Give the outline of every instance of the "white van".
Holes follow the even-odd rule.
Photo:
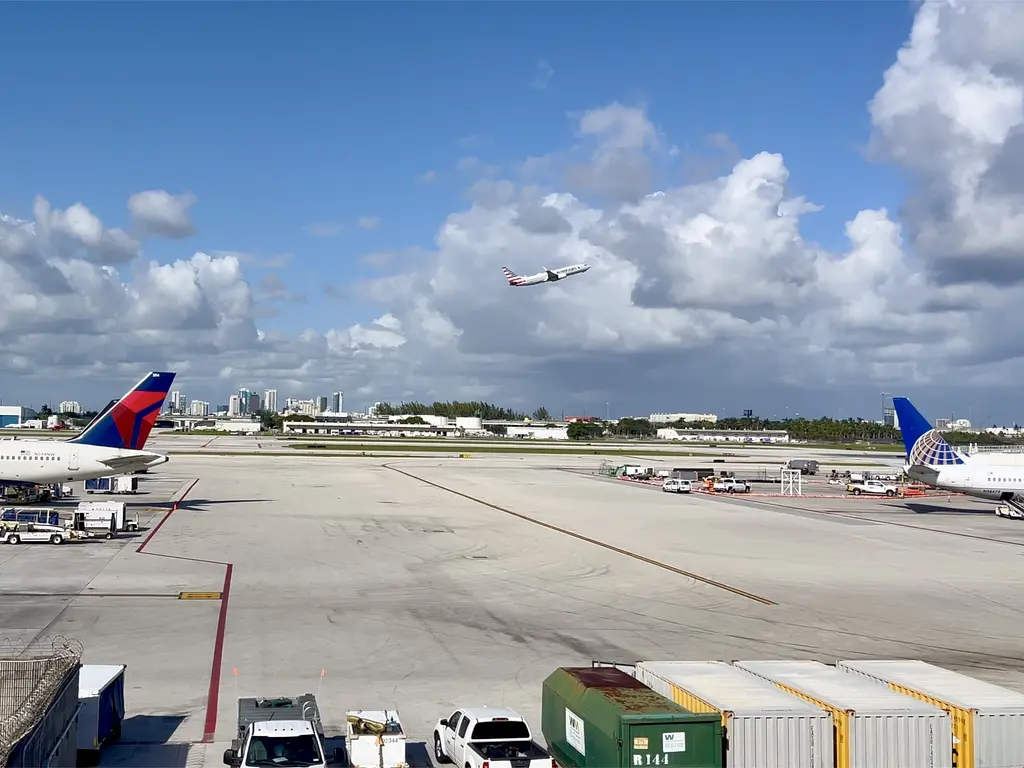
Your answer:
[[[690,493],[692,489],[690,481],[676,478],[668,478],[662,486],[663,492],[682,493]]]

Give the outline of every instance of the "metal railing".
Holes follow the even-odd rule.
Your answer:
[[[20,641],[0,640],[0,766],[7,766],[12,754],[26,736],[30,735],[51,709],[57,698],[73,684],[73,702],[70,691],[66,697],[77,708],[77,683],[69,679],[77,677],[81,664],[82,644],[76,640],[58,636],[37,639],[27,644]],[[62,722],[54,724],[59,733],[67,724]],[[71,712],[59,718],[63,720],[73,716],[74,706]],[[39,745],[42,750],[53,746]]]

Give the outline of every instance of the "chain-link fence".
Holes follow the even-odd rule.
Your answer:
[[[76,716],[78,701],[78,678],[83,647],[79,641],[60,636],[37,639],[28,644],[18,641],[0,640],[0,768],[17,765],[36,766],[49,764],[53,749],[58,748],[63,736]]]

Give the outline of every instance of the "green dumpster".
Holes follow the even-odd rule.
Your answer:
[[[542,731],[550,753],[560,766],[567,768],[631,768],[639,766],[676,766],[680,768],[721,768],[724,764],[721,716],[717,713],[699,714],[687,710],[662,696],[618,668],[559,668],[544,681],[542,696]]]

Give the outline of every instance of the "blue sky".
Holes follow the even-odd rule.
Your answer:
[[[291,289],[308,294],[308,304],[287,306],[265,325],[283,330],[356,322],[372,310],[357,300],[333,301],[318,288],[320,280],[343,283],[375,273],[357,259],[363,253],[416,245],[428,248],[446,214],[464,206],[465,179],[453,170],[459,159],[470,154],[502,167],[570,145],[573,139],[569,113],[618,101],[647,104],[653,120],[679,148],[699,148],[706,133],[724,132],[748,155],[764,149],[784,153],[794,189],[826,207],[807,219],[805,235],[830,247],[842,247],[842,224],[862,207],[897,206],[902,193],[893,171],[861,159],[869,128],[866,106],[913,21],[909,3],[676,3],[678,4],[344,3],[132,3],[8,4],[0,40],[9,77],[4,87],[7,118],[0,123],[0,209],[27,215],[36,192],[62,207],[80,199],[110,225],[126,221],[125,199],[139,189],[193,190],[201,200],[194,213],[200,235],[187,242],[153,242],[146,256],[168,261],[197,249],[296,254],[283,276]],[[346,224],[337,238],[310,238],[303,229],[314,220]],[[548,61],[554,72],[545,90],[530,87],[540,60]],[[379,216],[383,224],[373,232],[353,225],[361,216]],[[432,169],[440,174],[436,185],[417,185],[414,177]],[[679,169],[664,168],[664,181],[679,180]]]

